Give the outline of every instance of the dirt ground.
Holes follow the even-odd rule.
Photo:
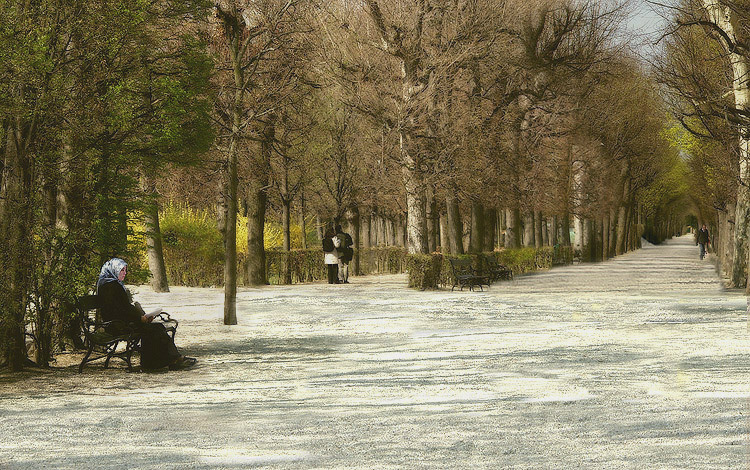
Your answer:
[[[750,349],[745,296],[722,288],[710,261],[700,261],[690,236],[659,246],[650,246],[608,262],[564,267],[493,285],[487,292],[420,292],[406,288],[403,275],[354,278],[351,285],[316,284],[239,289],[237,326],[223,326],[221,289],[173,288],[170,294],[155,294],[145,287],[133,288],[146,309],[162,306],[181,320],[176,342],[184,353],[200,359],[196,369],[177,372],[127,373],[119,362],[107,371],[97,362],[78,375],[75,356],[60,357],[57,370],[0,376],[0,469],[161,468],[385,469],[456,468],[750,469]]]

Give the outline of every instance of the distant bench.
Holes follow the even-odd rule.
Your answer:
[[[513,280],[513,274],[512,270],[504,265],[500,264],[497,260],[491,257],[486,258],[488,273],[491,281],[500,280]]]
[[[490,286],[489,276],[479,274],[473,267],[473,263],[471,259],[461,259],[449,258],[450,263],[453,276],[453,284],[451,290],[452,292],[457,285],[462,291],[464,287],[468,287],[472,291],[474,287],[478,287],[483,291],[483,285]]]
[[[106,322],[100,321],[96,312],[101,306],[99,297],[95,295],[87,295],[78,299],[74,307],[76,313],[80,319],[82,328],[86,353],[79,366],[79,372],[82,372],[85,364],[100,359],[105,359],[104,368],[108,368],[111,358],[119,358],[127,364],[128,371],[132,371],[132,354],[141,350],[141,337],[136,324],[119,320],[115,320]],[[165,325],[167,331],[174,340],[178,324],[177,320],[173,320],[168,313],[163,312],[155,317],[160,319]],[[121,344],[125,348],[120,348]]]

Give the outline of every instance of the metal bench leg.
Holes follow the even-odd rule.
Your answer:
[[[133,371],[132,362],[132,350],[128,350],[126,355],[124,359],[127,365],[127,369],[129,373]]]
[[[93,346],[90,346],[85,355],[82,361],[79,366],[79,373],[82,373],[83,369],[84,366],[92,353],[93,349]]]
[[[114,345],[107,349],[107,355],[105,360],[104,367],[106,370],[109,366],[110,361],[116,351],[118,342],[114,344]]]

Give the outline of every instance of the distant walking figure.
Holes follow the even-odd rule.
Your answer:
[[[322,241],[322,246],[324,254],[324,263],[326,263],[328,284],[339,284],[338,271],[339,258],[337,250],[338,246],[340,246],[340,242],[333,228],[328,228]]]
[[[705,224],[703,224],[701,228],[697,233],[697,242],[700,246],[700,259],[703,260],[706,254],[709,243],[710,245],[710,240],[709,233]]]
[[[336,236],[340,241],[340,246],[338,249],[339,256],[338,277],[340,283],[349,283],[348,279],[349,271],[349,264],[353,257],[353,251],[352,247],[353,243],[352,237],[342,229],[341,225],[336,225]]]

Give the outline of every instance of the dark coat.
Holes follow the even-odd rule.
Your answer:
[[[700,229],[697,234],[697,242],[703,244],[708,244],[710,239],[709,237],[709,233],[707,229]]]
[[[349,233],[341,232],[336,234],[341,241],[341,246],[339,250],[342,253],[341,258],[344,263],[348,263],[352,260],[353,256],[353,250],[352,248],[353,244],[353,240]]]
[[[109,282],[100,286],[97,293],[100,301],[101,307],[100,313],[104,322],[118,320],[128,323],[134,323],[137,325],[141,322],[141,318],[143,314],[136,306],[130,303],[130,298],[122,285],[117,282]]]
[[[141,337],[141,366],[146,369],[157,369],[166,366],[181,356],[171,337],[167,332],[163,324],[158,322],[144,323],[140,320],[144,313],[130,302],[130,298],[124,287],[118,282],[109,282],[100,286],[97,294],[100,300],[101,307],[100,311],[103,321],[119,320],[132,324]],[[111,332],[118,334],[117,330]]]

